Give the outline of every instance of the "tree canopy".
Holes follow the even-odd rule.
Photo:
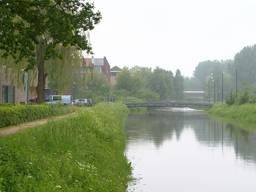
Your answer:
[[[59,56],[55,49],[57,45],[68,46],[72,46],[82,50],[91,51],[91,46],[86,36],[85,32],[93,29],[95,25],[101,20],[101,15],[97,10],[96,12],[93,4],[82,0],[46,0],[42,1],[26,0],[21,1],[5,0],[0,0],[0,11],[1,15],[0,20],[0,24],[1,28],[0,33],[0,50],[2,50],[2,56],[6,57],[10,55],[14,58],[17,63],[24,59],[28,61],[27,70],[36,66],[38,71],[38,83],[37,90],[39,102],[42,102],[44,98],[45,74],[44,69],[44,61]]]

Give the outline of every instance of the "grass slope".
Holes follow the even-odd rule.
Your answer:
[[[68,119],[55,122],[51,122],[44,126],[29,130],[24,131],[15,135],[2,138],[0,138],[0,191],[11,192],[46,192],[57,191],[80,192],[125,192],[130,173],[130,166],[124,154],[125,144],[122,127],[128,112],[127,108],[122,105],[112,105],[100,104],[90,109],[86,109],[77,116]]]
[[[209,112],[211,114],[219,117],[224,118],[231,120],[237,121],[241,123],[252,124],[256,124],[256,104],[246,104],[242,105],[230,105],[232,106],[224,105],[217,105],[210,109]]]

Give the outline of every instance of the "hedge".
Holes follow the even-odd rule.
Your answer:
[[[75,109],[76,108],[62,105],[56,105],[42,104],[40,105],[0,105],[0,128],[12,125],[16,125],[22,123],[40,119],[46,118],[51,116],[63,114],[71,112],[75,110]]]

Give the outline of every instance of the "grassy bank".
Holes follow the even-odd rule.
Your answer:
[[[0,128],[12,125],[16,125],[22,123],[40,119],[47,118],[47,117],[59,115],[69,113],[75,111],[75,107],[70,106],[42,104],[43,105],[0,105]]]
[[[144,107],[142,108],[130,108],[129,111],[130,114],[144,114],[148,112],[148,109]]]
[[[256,104],[252,104],[236,105],[232,105],[230,106],[226,105],[222,104],[224,105],[217,105],[210,109],[209,112],[211,114],[218,117],[225,118],[225,119],[234,121],[240,123],[249,125],[253,125],[253,123],[256,127]]]
[[[0,139],[0,191],[23,192],[31,191],[42,192],[60,191],[77,192],[111,192],[124,192],[126,187],[130,172],[130,166],[124,154],[125,145],[122,127],[128,112],[127,108],[122,105],[111,105],[101,104],[89,109],[84,109],[78,116],[63,120],[49,123],[47,125],[24,131],[15,135],[6,137]]]

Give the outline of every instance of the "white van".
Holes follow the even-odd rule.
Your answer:
[[[49,95],[49,102],[46,103],[54,104],[63,103],[64,105],[68,105],[72,103],[72,96],[70,95]]]

